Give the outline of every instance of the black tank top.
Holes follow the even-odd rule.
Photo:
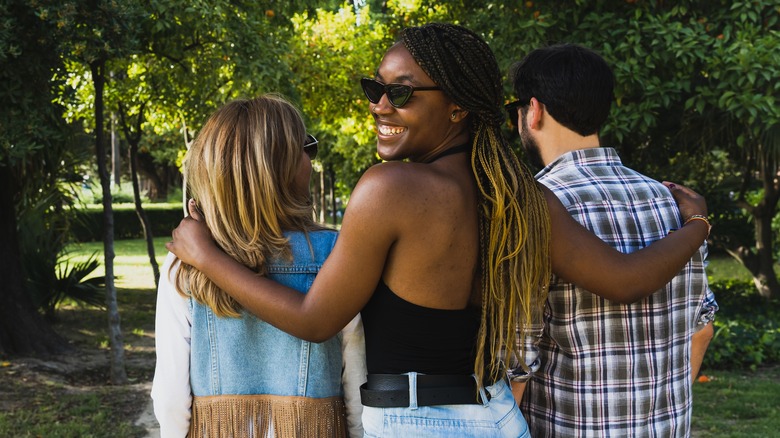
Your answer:
[[[419,306],[404,300],[397,295],[381,280],[372,297],[361,312],[366,340],[367,369],[369,373],[401,374],[412,371],[428,374],[459,374],[470,375],[474,373],[475,344],[480,322],[480,310],[472,306],[462,310],[443,310]]]

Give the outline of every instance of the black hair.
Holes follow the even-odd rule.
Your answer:
[[[533,97],[545,106],[549,114],[559,123],[583,136],[596,134],[607,119],[614,96],[614,74],[606,62],[596,51],[574,44],[558,44],[543,48],[535,49],[511,68],[510,76],[515,94],[522,107],[528,105]]]

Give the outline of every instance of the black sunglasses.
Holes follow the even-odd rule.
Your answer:
[[[504,107],[507,112],[508,117],[512,125],[516,124],[518,120],[518,109],[524,105],[520,100],[517,100],[504,105]]]
[[[439,86],[427,87],[415,87],[410,85],[398,84],[385,84],[374,79],[368,78],[361,78],[361,86],[366,96],[370,102],[375,104],[379,103],[383,94],[386,94],[391,105],[396,108],[401,108],[406,104],[415,91],[441,90]]]
[[[312,134],[306,134],[306,142],[303,146],[303,150],[308,156],[312,161],[316,158],[318,151],[318,141]]]
[[[521,100],[517,100],[504,105],[504,108],[508,111],[514,110],[516,111],[519,107],[523,106],[523,104]]]

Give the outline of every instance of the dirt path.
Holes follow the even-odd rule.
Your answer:
[[[160,434],[159,425],[154,414],[152,401],[150,397],[144,409],[135,422],[136,425],[143,427],[147,430],[147,434],[144,438],[160,438]],[[151,391],[152,383],[148,382],[140,385],[147,394]]]

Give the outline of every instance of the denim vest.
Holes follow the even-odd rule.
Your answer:
[[[208,306],[202,305],[191,299],[192,319],[191,346],[191,388],[194,396],[258,394],[313,397],[318,398],[342,395],[341,385],[342,359],[340,334],[322,343],[313,343],[296,338],[262,321],[244,310],[240,318],[216,317]],[[293,256],[292,261],[273,260],[268,263],[268,278],[302,292],[307,292],[322,264],[330,252],[337,238],[336,231],[324,230],[308,233],[311,246],[302,232],[285,232]]]

